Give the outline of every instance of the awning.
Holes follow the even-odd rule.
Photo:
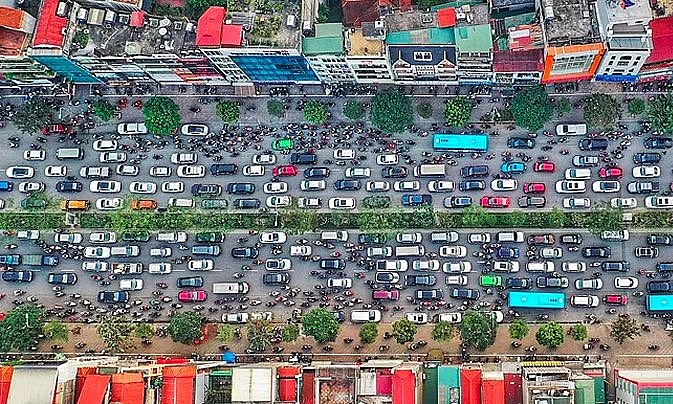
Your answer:
[[[168,366],[163,368],[162,374],[163,378],[163,382],[161,396],[161,404],[194,404],[194,380],[196,376],[196,366]]]
[[[112,402],[119,402],[125,404],[144,404],[145,387],[142,374],[138,373],[122,373],[112,375],[112,382],[110,400]]]
[[[141,27],[143,26],[145,13],[142,11],[134,11],[131,13],[129,25],[132,27]]]
[[[415,404],[416,388],[416,376],[411,370],[405,369],[397,370],[393,373],[392,384],[392,404]]]
[[[14,370],[10,386],[7,403],[16,404],[52,403],[57,381],[58,371],[56,367],[20,366],[16,366]]]
[[[12,366],[2,366],[0,369],[0,404],[8,404],[8,396],[14,369]]]
[[[299,373],[299,368],[292,366],[284,366],[277,369],[277,375],[279,379],[278,387],[279,391],[279,397],[280,401],[286,401],[295,402],[297,395],[297,381],[296,377]]]
[[[94,375],[89,375],[85,378],[82,390],[77,401],[77,404],[103,404],[107,394],[109,384],[111,379],[111,375],[106,375],[92,374]]]

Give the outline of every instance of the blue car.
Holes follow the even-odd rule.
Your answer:
[[[519,258],[519,248],[517,247],[500,247],[497,252],[497,254],[498,258],[505,259],[514,259]]]
[[[403,206],[411,206],[432,205],[432,196],[425,194],[406,194],[402,196],[401,201]]]
[[[526,166],[524,163],[520,162],[506,162],[501,165],[501,170],[503,173],[518,174],[524,173],[526,170]]]

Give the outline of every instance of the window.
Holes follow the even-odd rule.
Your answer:
[[[414,56],[414,61],[431,61],[432,59],[432,53],[430,52],[414,52],[413,58]]]

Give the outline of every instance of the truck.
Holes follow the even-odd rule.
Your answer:
[[[143,263],[112,263],[112,274],[141,274],[143,271]]]
[[[56,266],[59,262],[59,258],[56,256],[45,255],[35,254],[22,255],[22,264],[30,266]]]
[[[17,239],[20,240],[34,240],[38,239],[40,235],[39,230],[25,230],[23,231],[18,231],[17,234]]]

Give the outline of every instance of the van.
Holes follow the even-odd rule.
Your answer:
[[[169,198],[168,202],[168,206],[172,207],[185,208],[192,208],[196,205],[195,204],[194,200],[189,198]]]
[[[172,244],[177,243],[182,243],[187,241],[187,233],[180,231],[176,231],[172,232],[157,233],[157,242],[163,242]]]
[[[520,243],[524,241],[524,233],[520,231],[506,231],[504,232],[498,232],[496,236],[498,242],[516,242]]]
[[[424,178],[444,178],[446,175],[446,164],[422,164],[414,168],[414,176]]]
[[[321,240],[324,241],[339,241],[346,242],[348,239],[348,232],[346,231],[324,231],[322,232],[321,233]]]
[[[82,160],[84,157],[84,150],[80,148],[57,148],[56,158],[59,160],[66,160],[73,159]]]
[[[244,294],[248,293],[249,289],[249,284],[246,282],[223,282],[219,283],[214,283],[213,286],[212,293],[217,294]]]
[[[401,246],[395,247],[395,255],[398,257],[419,257],[425,254],[424,246],[420,245],[414,245],[412,246]]]
[[[216,245],[194,245],[191,250],[192,254],[196,255],[219,256],[221,252],[220,246]]]
[[[431,232],[431,243],[453,243],[458,241],[459,237],[458,233],[454,231],[450,231],[446,232]]]
[[[381,312],[378,310],[353,310],[351,313],[351,322],[356,323],[379,322],[381,319]]]
[[[119,246],[110,248],[110,256],[133,257],[138,256],[140,252],[140,247],[133,245],[127,246]]]
[[[587,134],[587,124],[560,124],[556,126],[556,134],[559,136],[583,136]]]
[[[554,262],[549,261],[531,261],[527,263],[527,268],[526,268],[528,272],[553,272],[555,268]]]
[[[290,164],[301,165],[311,165],[317,163],[317,158],[315,154],[311,153],[292,153],[290,156]]]
[[[606,231],[601,232],[600,238],[605,241],[611,241],[618,242],[625,241],[629,240],[630,236],[628,230],[614,231]]]

